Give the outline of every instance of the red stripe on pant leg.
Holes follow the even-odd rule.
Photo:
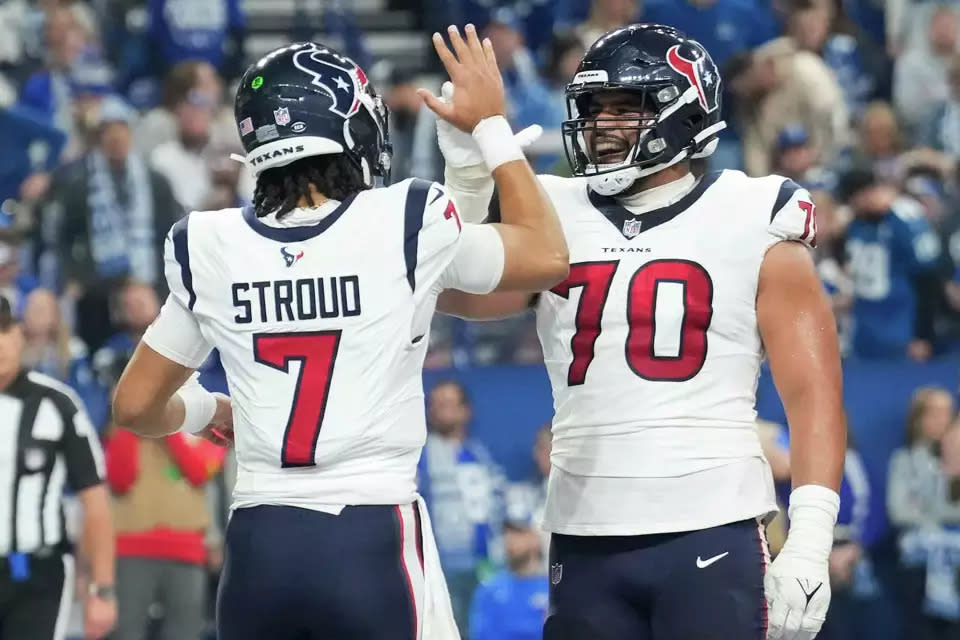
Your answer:
[[[768,549],[765,540],[764,525],[758,520],[758,541],[760,548],[761,558],[763,565],[763,578],[765,578],[767,567]],[[769,625],[769,614],[767,601],[765,595],[765,585],[762,590],[763,598],[763,638],[767,637]]]
[[[418,620],[419,618],[414,588],[409,570],[407,566],[405,557],[404,520],[400,506],[396,505],[395,507],[399,523],[400,535],[400,556],[401,564],[407,583],[408,590],[413,608],[414,617],[413,622],[413,640],[418,640]]]
[[[419,510],[419,503],[415,502],[412,505],[414,511],[415,521],[415,537],[416,549],[421,570],[424,574],[423,544],[422,527],[422,522]]]

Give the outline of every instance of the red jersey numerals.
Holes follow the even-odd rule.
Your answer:
[[[684,260],[656,260],[646,264],[633,274],[629,283],[625,311],[629,328],[624,351],[627,362],[632,371],[641,378],[658,381],[683,381],[694,377],[705,363],[707,351],[707,334],[712,316],[713,285],[709,275],[700,264]],[[568,371],[568,386],[582,385],[595,355],[595,346],[602,330],[602,319],[619,261],[603,261],[571,264],[569,278],[551,291],[564,298],[569,298],[571,289],[582,288],[575,318],[575,330],[571,343],[573,358]],[[657,352],[657,343],[674,346],[676,353],[665,355]],[[664,286],[674,285],[674,295],[659,295]]]
[[[317,443],[322,425],[342,330],[325,331],[256,334],[253,339],[254,357],[257,362],[289,374],[289,364],[294,361],[301,361],[299,373],[283,438],[281,461],[283,467],[314,466]]]

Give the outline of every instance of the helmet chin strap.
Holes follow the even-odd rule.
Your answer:
[[[645,168],[633,167],[627,167],[607,173],[588,177],[588,186],[598,195],[610,197],[620,194],[630,188],[640,178],[654,174],[678,163],[688,157],[688,151],[684,150],[669,161]],[[598,171],[613,169],[618,165],[594,165]]]

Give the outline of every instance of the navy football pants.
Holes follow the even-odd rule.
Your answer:
[[[417,640],[420,631],[423,596],[422,544],[419,513],[415,504],[399,506],[349,506],[337,515],[293,507],[266,506],[238,509],[233,513],[226,532],[225,557],[216,610],[218,640]]]
[[[544,640],[764,640],[766,632],[766,605],[764,596],[765,546],[758,523],[754,519],[704,530],[672,534],[597,537],[552,535],[550,552],[550,608],[544,631]]]

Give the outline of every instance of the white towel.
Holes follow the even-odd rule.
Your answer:
[[[460,635],[454,617],[448,589],[441,566],[438,549],[433,535],[431,522],[425,502],[419,495],[417,502],[421,518],[424,561],[424,583],[425,603],[422,626],[422,640],[460,640]]]

